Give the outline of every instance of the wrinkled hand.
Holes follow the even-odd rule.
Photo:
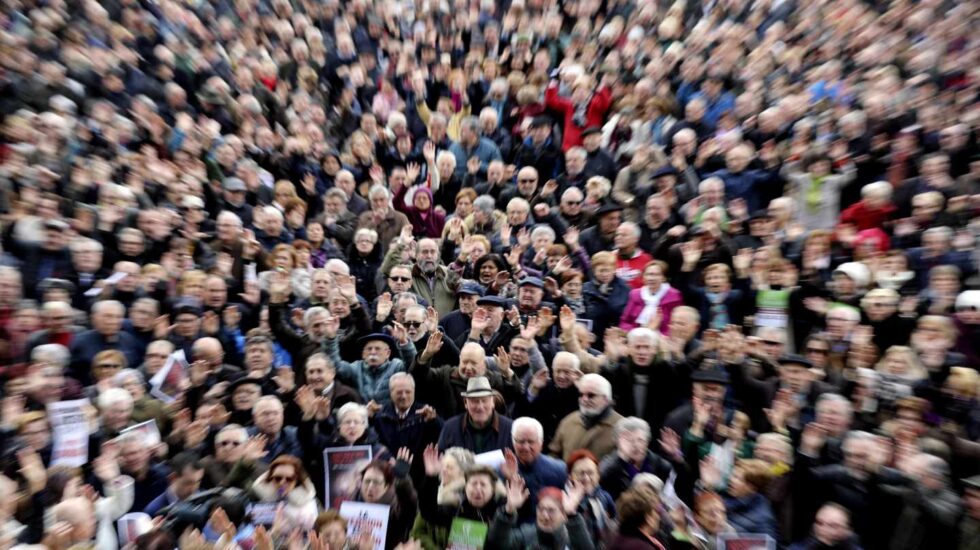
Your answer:
[[[433,443],[426,446],[423,452],[423,462],[426,475],[430,477],[438,476],[441,470],[441,459],[440,454],[437,448]]]
[[[511,367],[511,362],[510,357],[506,350],[503,346],[499,346],[495,355],[498,368],[505,379],[510,379],[513,374]]]

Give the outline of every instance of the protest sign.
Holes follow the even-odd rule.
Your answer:
[[[775,540],[767,535],[761,534],[723,534],[718,536],[718,542],[717,546],[718,550],[776,550],[776,544]]]
[[[88,462],[88,454],[90,430],[88,418],[84,409],[90,405],[88,399],[74,400],[51,403],[47,405],[47,412],[52,431],[52,456],[50,466],[62,465],[74,467],[80,467]]]
[[[372,447],[367,445],[336,448],[328,448],[324,450],[325,486],[325,506],[329,509],[335,509],[339,507],[341,502],[350,497],[356,490],[358,482],[358,474],[372,459]]]
[[[165,403],[170,403],[176,400],[177,396],[184,390],[187,383],[187,374],[189,367],[183,350],[177,350],[169,356],[163,367],[150,379],[151,395]]]
[[[348,522],[348,539],[356,542],[363,533],[370,533],[374,544],[374,550],[384,550],[390,510],[390,505],[374,504],[352,501],[345,501],[340,506],[339,514]]]
[[[456,517],[452,522],[447,542],[447,550],[483,550],[488,531],[488,525],[482,522],[464,519]]]
[[[490,451],[478,454],[475,457],[475,463],[483,466],[487,466],[498,471],[505,461],[503,451],[498,449],[499,450]]]

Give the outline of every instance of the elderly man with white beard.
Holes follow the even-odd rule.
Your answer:
[[[579,410],[570,414],[561,421],[548,449],[550,453],[566,461],[576,450],[587,449],[598,457],[604,456],[616,450],[615,427],[622,416],[612,408],[612,387],[608,380],[598,374],[586,374],[577,382]]]
[[[406,308],[402,323],[405,327],[410,340],[414,342],[417,350],[424,350],[432,333],[439,331],[438,318],[438,312],[432,307],[427,308],[419,304],[415,304]],[[452,341],[448,339],[443,339],[443,345],[434,358],[434,364],[450,364],[456,361],[460,353],[459,347]]]

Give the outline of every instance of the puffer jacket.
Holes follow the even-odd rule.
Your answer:
[[[518,524],[517,514],[510,514],[501,508],[488,531],[486,548],[492,548],[498,550],[594,550],[595,546],[589,535],[585,522],[581,516],[576,514],[568,519],[560,529],[552,533],[545,533],[538,529],[537,524]]]

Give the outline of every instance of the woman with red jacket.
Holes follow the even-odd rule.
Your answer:
[[[582,132],[589,127],[601,127],[605,121],[605,117],[612,104],[612,90],[606,82],[614,77],[607,72],[597,90],[593,86],[593,79],[587,75],[578,76],[573,82],[570,99],[559,95],[559,81],[553,78],[545,93],[545,104],[547,108],[561,114],[563,118],[562,128],[563,132],[562,150],[566,151],[572,147],[583,145]]]

